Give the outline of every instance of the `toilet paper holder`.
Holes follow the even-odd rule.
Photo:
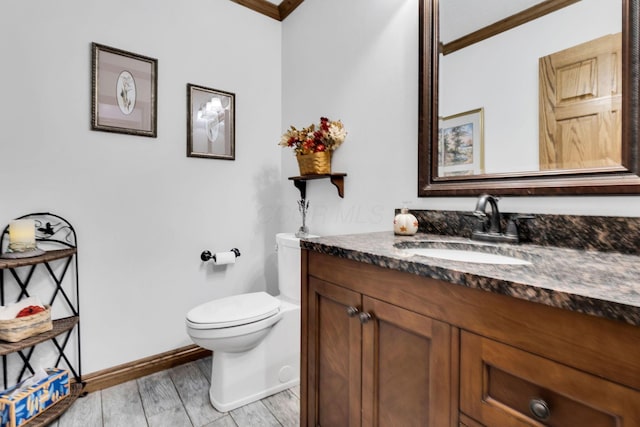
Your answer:
[[[207,250],[206,250],[202,252],[200,256],[201,260],[205,262],[210,260],[213,259],[215,263],[216,259],[216,256],[209,251]],[[233,248],[229,251],[234,253],[236,258],[240,256],[241,254],[238,248]]]

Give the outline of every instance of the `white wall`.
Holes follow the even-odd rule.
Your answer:
[[[344,199],[339,198],[335,189],[329,182],[313,181],[308,183],[308,198],[310,202],[310,232],[321,234],[391,230],[394,207],[398,207],[403,200],[414,200],[417,193],[417,134],[418,0],[306,0],[283,23],[283,129],[290,125],[303,126],[318,121],[321,116],[342,120],[348,133],[345,143],[334,152],[333,171],[347,173]],[[283,176],[298,175],[297,165],[292,152],[283,148],[282,161]],[[291,184],[285,191],[285,204],[294,207],[299,195]],[[299,220],[294,211],[287,219],[295,225]]]
[[[473,210],[476,198],[417,198],[418,23],[418,0],[307,0],[283,23],[283,129],[292,124],[302,126],[317,120],[322,115],[342,119],[349,133],[346,141],[335,153],[334,171],[349,173],[345,180],[345,199],[339,199],[331,184],[314,181],[309,183],[308,197],[310,201],[310,232],[322,234],[336,234],[392,229],[393,208],[401,207],[402,201],[409,201],[409,208],[431,209]],[[640,216],[640,196],[583,197],[504,197],[500,203],[501,211],[508,212],[621,216]],[[295,158],[287,151],[282,157],[283,177],[297,174]],[[284,193],[285,204],[294,206],[298,196],[292,185]],[[290,212],[289,223],[299,221],[295,212]]]
[[[0,105],[0,177],[1,183],[0,224],[7,224],[11,218],[35,211],[50,211],[66,217],[76,228],[79,238],[81,315],[84,374],[190,344],[184,325],[184,317],[189,308],[212,298],[245,291],[272,288],[275,281],[274,234],[279,231],[280,181],[280,152],[276,146],[281,132],[281,24],[227,0],[211,0],[159,2],[151,0],[93,2],[81,0],[12,0],[3,2],[0,18],[0,35],[2,98]],[[90,131],[91,41],[158,59],[158,135],[157,139]],[[186,158],[186,86],[187,82],[236,93],[236,161]],[[224,251],[237,246],[243,254],[236,264],[219,270],[202,264],[198,256],[203,250]]]

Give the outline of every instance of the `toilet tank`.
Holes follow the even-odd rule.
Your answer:
[[[300,303],[301,293],[301,286],[300,281],[301,277],[300,262],[300,239],[296,237],[293,233],[280,233],[276,235],[276,247],[278,256],[278,284],[280,295],[283,299],[296,303]],[[318,236],[308,236],[312,238]]]

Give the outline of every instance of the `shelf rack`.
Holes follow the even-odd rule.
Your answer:
[[[5,305],[8,291],[11,287],[19,295],[14,299],[17,301],[30,296],[28,288],[37,268],[44,268],[53,285],[50,300],[45,303],[51,306],[57,301],[61,301],[71,315],[52,320],[53,330],[32,336],[15,343],[0,341],[0,351],[4,388],[18,383],[24,379],[26,374],[35,372],[30,361],[37,345],[49,341],[54,345],[57,356],[55,368],[64,362],[72,376],[70,383],[70,395],[28,422],[29,426],[46,426],[61,415],[77,398],[85,395],[81,371],[79,294],[78,277],[77,242],[75,230],[69,222],[60,216],[45,212],[29,214],[16,219],[34,219],[36,226],[36,241],[39,248],[45,250],[44,254],[23,258],[0,258],[0,304]],[[8,381],[8,355],[15,353],[19,356],[18,365],[20,371],[15,381]],[[0,234],[0,251],[7,249],[8,225]],[[75,344],[70,350],[68,344],[75,332]],[[71,350],[75,351],[75,360],[70,359]],[[72,278],[64,280],[70,270]]]
[[[330,173],[332,174],[313,175],[309,175],[289,177],[288,179],[293,181],[295,187],[299,189],[301,195],[301,199],[306,200],[306,187],[307,181],[311,180],[324,179],[329,179],[331,182],[337,189],[339,197],[344,198],[344,177],[348,175],[345,173]]]

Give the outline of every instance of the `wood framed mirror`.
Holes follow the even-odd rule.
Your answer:
[[[609,53],[615,59],[617,54],[620,65],[609,66],[615,76],[599,80],[614,81],[614,88],[607,86],[604,91],[613,93],[612,107],[605,121],[595,121],[583,128],[575,127],[583,118],[568,120],[564,123],[549,124],[549,112],[562,109],[555,105],[543,107],[546,98],[564,102],[563,95],[601,104],[596,85],[600,71],[595,60],[584,59],[570,65],[555,67],[564,71],[552,86],[551,94],[543,88],[549,77],[545,70],[554,54],[563,53],[570,48],[590,52],[594,51],[593,44],[598,37],[578,42],[569,39],[566,46],[538,49],[524,44],[534,35],[555,29],[546,19],[586,26],[594,21],[577,15],[594,0],[561,0],[533,1],[534,5],[523,9],[450,41],[440,39],[446,31],[440,18],[442,6],[451,8],[452,0],[420,0],[420,33],[418,180],[418,196],[469,196],[487,192],[500,195],[575,195],[640,194],[639,90],[640,86],[640,0],[616,0],[615,14],[621,21],[617,52]],[[486,74],[496,73],[501,84],[512,76],[518,76],[517,87],[535,91],[536,100],[527,99],[532,114],[524,114],[512,107],[520,101],[519,92],[502,86],[491,94],[502,94],[504,101],[497,105],[472,96],[473,87],[455,83],[442,89],[455,73],[450,70],[468,68],[477,73],[483,66]],[[498,41],[514,47],[517,52],[533,52],[532,59],[518,60],[517,53],[499,52],[501,57],[512,58],[512,62],[528,67],[526,72],[536,77],[526,79],[523,72],[507,70],[507,77],[501,76],[491,50],[477,50],[466,57],[460,55],[464,50],[479,47],[489,49]],[[606,156],[606,161],[590,159],[585,153],[591,144],[599,151],[612,140],[614,148]],[[463,82],[482,88],[487,84],[473,74]],[[515,122],[520,127],[528,129],[523,136],[516,136],[507,126]],[[516,151],[514,159],[490,157],[494,152]],[[460,63],[442,61],[444,56],[464,58]],[[523,148],[516,145],[526,139],[532,139],[532,145]],[[550,127],[558,130],[551,140],[545,135]],[[474,132],[463,126],[476,121]],[[475,14],[468,11],[464,14],[451,13],[452,17]],[[570,75],[572,84],[560,86]],[[527,166],[510,168],[522,160]],[[525,33],[525,41],[517,36],[519,31]],[[600,2],[605,7],[612,8],[611,2]],[[545,146],[553,152],[552,161]],[[456,162],[465,166],[456,169]],[[480,126],[480,136],[474,135]],[[572,107],[563,110],[576,110]]]

